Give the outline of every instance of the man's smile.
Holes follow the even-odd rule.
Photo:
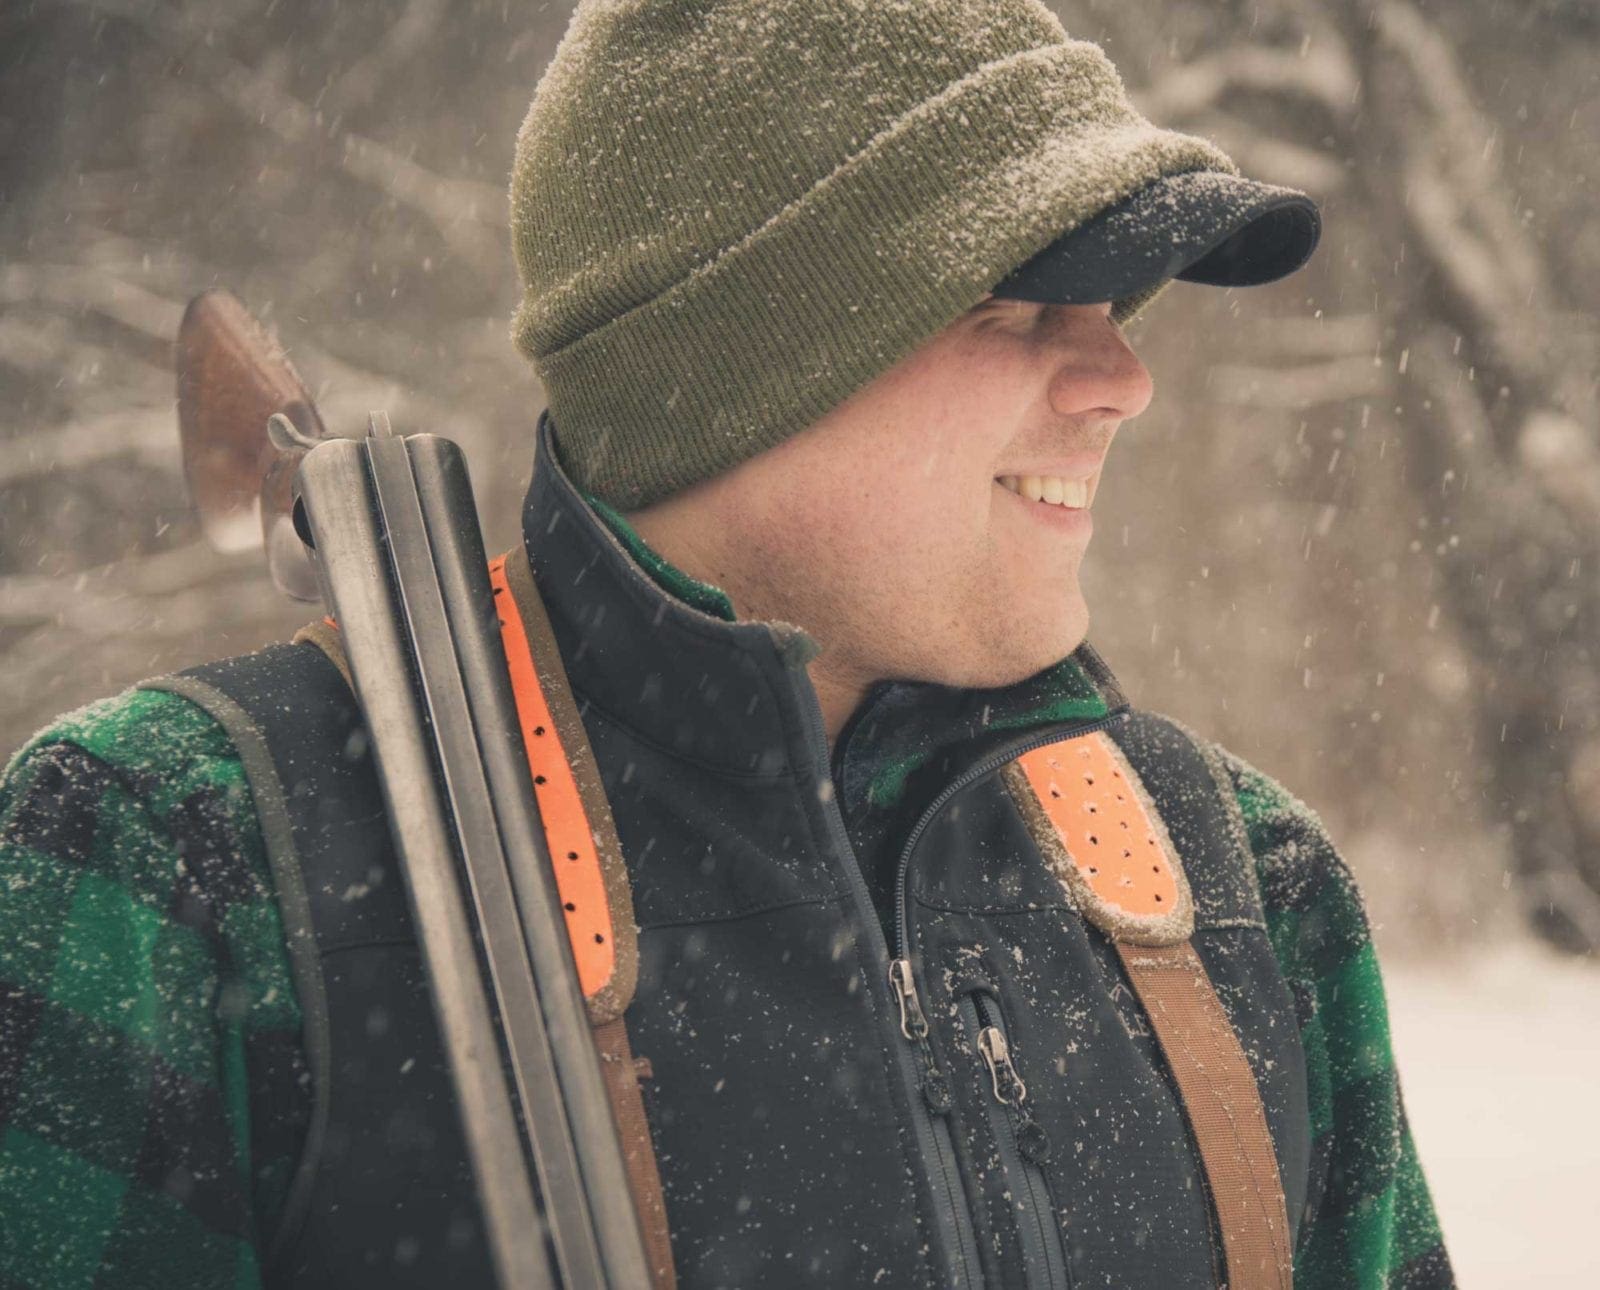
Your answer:
[[[1058,476],[1001,476],[994,481],[997,487],[1036,520],[1056,529],[1081,535],[1086,539],[1093,530],[1091,506],[1094,480],[1068,479]]]
[[[1029,500],[1074,509],[1086,509],[1090,504],[1090,479],[1053,475],[1002,475],[997,480],[1004,488]]]

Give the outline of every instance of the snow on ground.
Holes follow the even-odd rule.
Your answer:
[[[1385,961],[1392,1029],[1408,1111],[1460,1284],[1468,1290],[1497,1290],[1501,1287],[1600,1287],[1600,966],[1561,959],[1530,945],[1514,945],[1440,963]]]

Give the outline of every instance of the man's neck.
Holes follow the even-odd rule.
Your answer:
[[[839,734],[864,698],[868,688],[865,682],[834,676],[825,666],[825,656],[820,656],[806,668],[821,708],[828,745],[831,752]]]
[[[755,619],[735,578],[731,578],[695,541],[692,534],[673,524],[660,522],[657,516],[637,513],[625,517],[613,511],[606,517],[615,530],[619,522],[627,527],[635,539],[669,571],[687,579],[694,587],[721,599],[726,608],[718,611],[740,619]],[[807,666],[807,672],[818,699],[829,749],[865,695],[871,682],[833,664],[825,652]]]

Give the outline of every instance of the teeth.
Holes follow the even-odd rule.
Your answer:
[[[1088,481],[1080,479],[1068,479],[1054,476],[1008,475],[999,477],[1002,486],[1030,500],[1063,506],[1070,509],[1085,509],[1088,505]]]

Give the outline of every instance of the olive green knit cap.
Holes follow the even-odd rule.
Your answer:
[[[637,508],[743,461],[805,428],[969,309],[1001,278],[1059,236],[1158,177],[1195,170],[1238,170],[1209,140],[1154,127],[1134,109],[1115,70],[1096,44],[1068,39],[1058,19],[1036,0],[581,0],[520,130],[511,186],[512,236],[524,292],[512,333],[543,382],[564,463],[580,485],[622,509]],[[1125,323],[1162,288],[1115,302],[1112,317]]]

